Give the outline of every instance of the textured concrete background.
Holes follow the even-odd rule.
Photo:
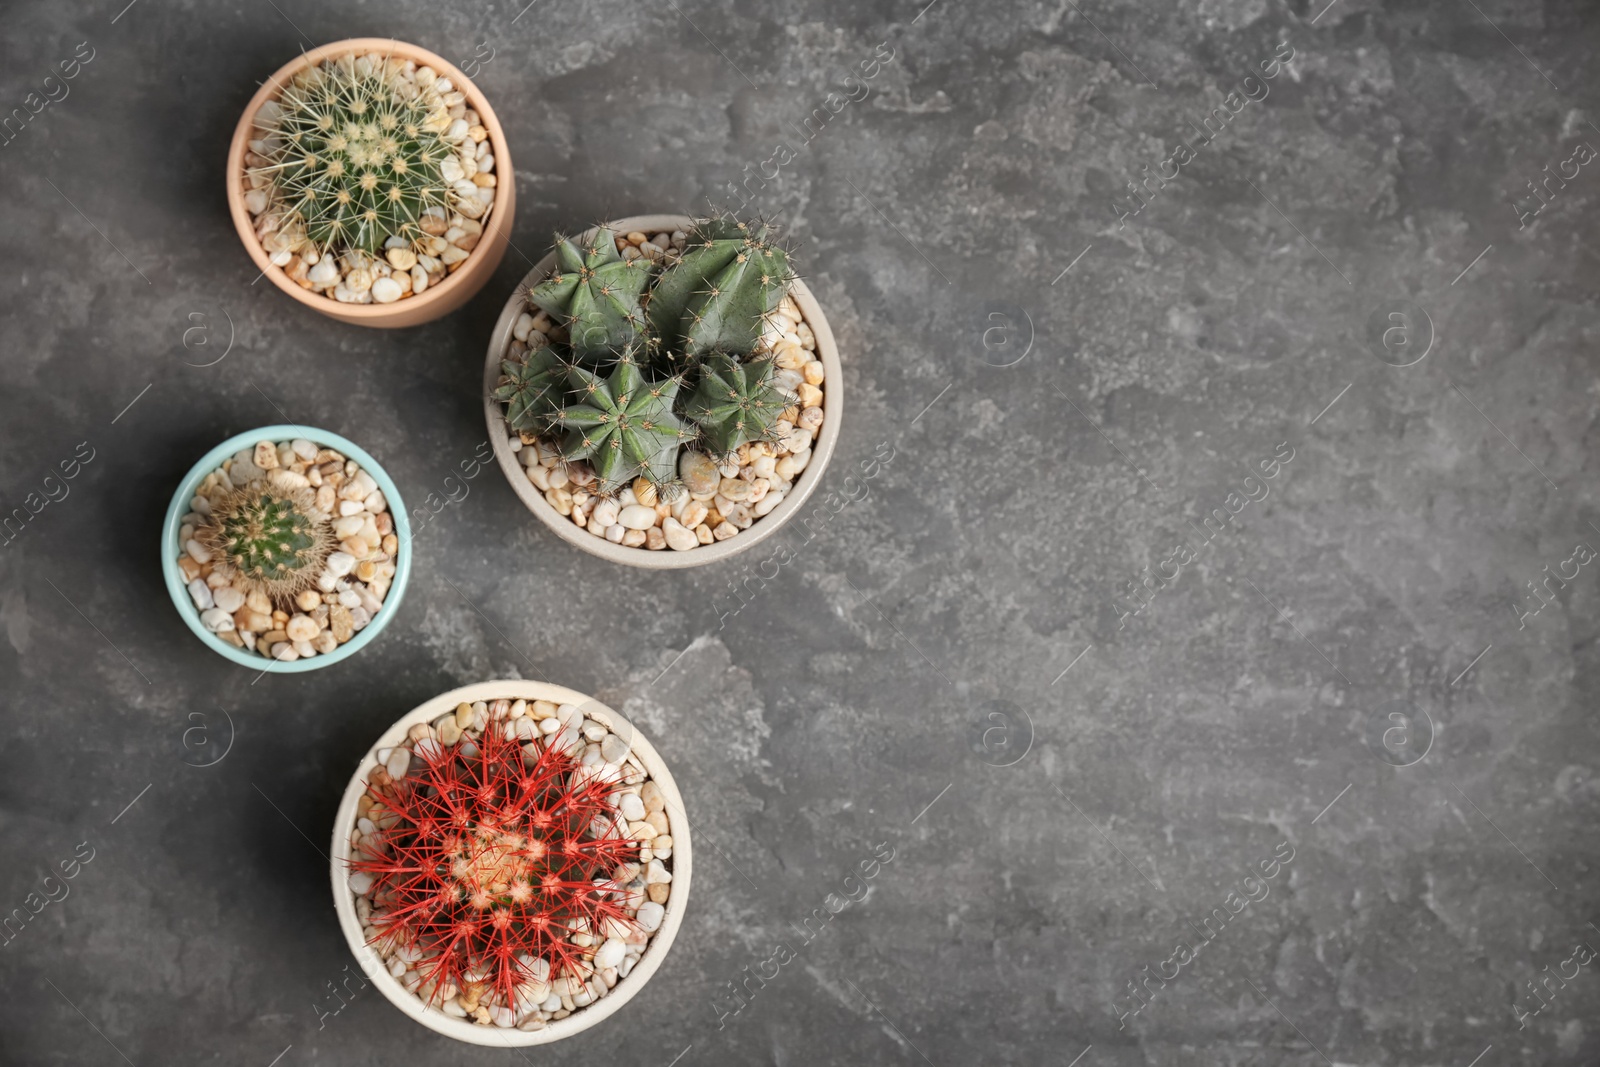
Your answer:
[[[1600,941],[1596,571],[1573,546],[1600,547],[1595,477],[1597,165],[1580,166],[1535,217],[1527,185],[1599,141],[1594,10],[1560,2],[1319,0],[766,2],[693,0],[460,4],[27,0],[4,14],[0,108],[20,107],[84,41],[94,58],[0,149],[7,297],[0,311],[0,502],[9,513],[85,441],[93,461],[0,552],[5,744],[0,747],[0,911],[21,907],[86,842],[93,860],[0,951],[0,1059],[9,1064],[718,1064],[1441,1065],[1592,1064],[1600,1054],[1600,962],[1580,962]],[[280,420],[326,426],[362,442],[417,504],[482,442],[479,371],[493,317],[552,229],[611,215],[695,207],[783,143],[793,152],[753,202],[789,226],[844,352],[848,410],[829,490],[886,442],[897,456],[736,616],[727,598],[745,563],[663,575],[617,569],[563,546],[520,506],[492,466],[421,534],[405,604],[377,644],[334,670],[252,681],[189,635],[161,586],[156,532],[174,483],[224,435]],[[468,681],[537,674],[595,694],[636,719],[674,767],[699,834],[692,909],[662,972],[619,1016],[578,1039],[523,1054],[459,1046],[407,1022],[373,990],[321,1020],[317,1000],[351,960],[331,910],[322,846],[345,778],[380,729],[426,697]],[[512,253],[476,301],[440,323],[396,334],[339,326],[258,283],[225,212],[222,166],[232,125],[259,81],[302,47],[357,35],[394,35],[469,62],[509,130],[520,193]],[[1183,170],[1135,215],[1126,193],[1285,41],[1295,57]],[[809,944],[797,928],[882,841],[896,856]],[[1263,884],[1244,879],[1277,851],[1294,858],[1185,966],[1173,949]],[[799,958],[732,997],[782,940]],[[1528,582],[1580,568],[1535,616]],[[803,118],[867,85],[806,144]],[[1270,482],[1245,478],[1279,449],[1294,456]],[[880,48],[892,56],[867,83],[844,81]]]

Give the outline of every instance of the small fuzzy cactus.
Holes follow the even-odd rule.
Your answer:
[[[771,359],[759,359],[744,363],[724,353],[715,353],[700,363],[701,377],[697,387],[685,407],[685,415],[700,428],[703,445],[714,455],[731,455],[742,443],[771,438],[774,425],[795,399],[776,385],[773,379],[776,368]]]
[[[564,434],[559,444],[564,459],[588,459],[601,480],[603,492],[611,492],[641,476],[656,486],[670,482],[675,476],[679,446],[695,436],[674,414],[673,408],[682,380],[676,377],[654,382],[647,381],[631,357],[620,358],[606,380],[580,367],[572,367],[567,374],[576,401],[557,410],[551,423],[553,429]]]
[[[411,772],[397,781],[375,771],[368,785],[372,820],[379,828],[363,836],[349,868],[369,878],[375,942],[415,951],[423,995],[436,1002],[447,988],[492,987],[501,1004],[512,1005],[547,996],[555,979],[589,980],[596,967],[567,932],[578,928],[621,935],[634,927],[626,911],[623,866],[638,862],[639,842],[627,837],[617,803],[618,784],[593,775],[563,746],[543,747],[535,758],[497,728],[447,746],[434,739],[415,747]]]
[[[638,477],[664,490],[674,485],[681,449],[688,447],[723,457],[747,443],[769,438],[783,411],[796,402],[775,383],[778,372],[762,343],[775,312],[794,280],[789,256],[770,225],[724,215],[697,221],[681,251],[621,254],[617,232],[601,224],[577,241],[557,238],[555,271],[528,291],[527,300],[558,321],[549,347],[527,352],[515,345],[493,398],[505,404],[508,425],[517,432],[549,437],[564,461],[588,460],[600,478],[600,493],[609,494]]]
[[[617,251],[615,233],[601,225],[580,246],[567,238],[558,238],[556,249],[558,264],[556,271],[530,291],[530,299],[541,308],[567,320],[574,354],[581,359],[593,359],[639,341],[645,321],[639,299],[651,280],[651,263],[642,259],[624,260]]]
[[[239,572],[241,583],[280,601],[312,585],[325,566],[334,541],[328,518],[316,507],[314,496],[308,489],[291,490],[271,485],[235,491],[213,505],[208,521],[196,534],[200,543]]]
[[[436,92],[420,91],[397,77],[397,60],[380,63],[346,57],[312,68],[285,89],[277,102],[277,127],[268,142],[267,165],[255,169],[270,178],[289,227],[299,226],[321,251],[378,253],[392,236],[414,243],[424,238],[421,216],[432,206],[448,211],[453,194],[443,169],[453,150],[444,136],[450,125],[449,112]]]

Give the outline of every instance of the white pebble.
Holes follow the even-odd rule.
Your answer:
[[[350,573],[356,565],[356,557],[344,552],[336,551],[330,554],[326,562],[327,570],[336,577],[342,577]]]
[[[669,547],[677,551],[686,551],[697,547],[699,543],[696,533],[669,515],[664,521],[662,529]]]
[[[595,953],[593,959],[593,966],[600,969],[617,967],[625,957],[626,947],[622,941],[613,938],[606,941]]]
[[[646,530],[656,525],[657,517],[654,508],[639,504],[631,504],[621,509],[617,520],[625,529],[640,530]]]
[[[371,890],[373,880],[371,875],[366,872],[359,871],[351,873],[348,879],[349,888],[358,896],[364,896]]]
[[[397,746],[389,755],[384,767],[392,778],[399,779],[404,777],[410,765],[410,752],[404,746]]]
[[[382,277],[373,282],[370,289],[373,300],[378,303],[390,303],[398,300],[402,294],[401,286],[391,277]]]
[[[196,563],[204,564],[211,561],[211,553],[195,539],[191,538],[184,546],[187,553]]]
[[[614,734],[607,733],[601,741],[601,753],[605,762],[615,764],[621,763],[627,756],[631,747],[628,741]]]
[[[203,578],[196,578],[188,584],[187,589],[197,609],[203,612],[212,608],[214,603],[212,591]]]
[[[244,605],[246,597],[244,593],[230,586],[226,586],[215,590],[213,595],[215,606],[231,614],[235,613]]]
[[[664,917],[664,908],[662,904],[651,901],[648,901],[641,905],[635,918],[641,928],[647,932],[654,932],[659,928]]]
[[[231,614],[219,608],[212,608],[201,613],[201,621],[208,631],[214,633],[229,632],[235,630],[235,622]]]

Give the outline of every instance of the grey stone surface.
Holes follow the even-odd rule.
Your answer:
[[[94,859],[0,950],[0,1059],[15,1064],[997,1064],[1579,1065],[1600,1057],[1598,964],[1538,999],[1525,984],[1600,941],[1596,694],[1600,605],[1591,564],[1534,616],[1528,583],[1596,544],[1596,166],[1583,166],[1522,229],[1527,184],[1592,144],[1596,15],[1573,4],[1262,0],[820,3],[711,0],[362,5],[24,0],[5,12],[0,108],[21,107],[83,40],[95,58],[3,144],[2,502],[9,513],[84,441],[96,458],[0,551],[5,744],[0,747],[0,910],[20,909],[82,841]],[[422,533],[406,602],[379,642],[336,670],[259,680],[204,650],[165,600],[156,533],[173,484],[224,435],[285,419],[342,431],[380,458],[415,505],[482,441],[478,374],[493,316],[555,226],[704,203],[748,165],[754,203],[790,227],[843,349],[849,402],[839,454],[810,513],[838,512],[735,616],[728,596],[755,561],[667,575],[622,571],[563,546],[522,509],[492,467]],[[320,1021],[314,1003],[351,958],[334,923],[322,850],[341,788],[368,741],[405,710],[449,686],[537,674],[598,695],[637,720],[675,768],[699,835],[693,907],[664,969],[621,1015],[578,1039],[523,1055],[459,1046],[408,1023],[372,990]],[[477,300],[440,323],[394,334],[343,326],[294,306],[255,276],[225,214],[222,167],[231,128],[258,81],[302,47],[362,34],[393,35],[482,66],[478,77],[510,131],[520,199],[512,254]],[[1295,58],[1249,102],[1135,215],[1125,195],[1283,41]],[[880,841],[896,850],[866,891],[806,942],[801,927]],[[1187,540],[1196,556],[1134,615],[1125,586]],[[782,941],[799,954],[734,1013],[731,993]],[[1135,1014],[1128,984],[1173,968],[1177,942],[1206,946]],[[1267,883],[1244,880],[1281,846],[1294,857]],[[1281,446],[1294,456],[1270,482],[1245,478]],[[1204,918],[1264,886],[1269,895],[1222,924]],[[886,442],[896,458],[869,482],[858,465]],[[847,83],[880,45],[893,59]]]

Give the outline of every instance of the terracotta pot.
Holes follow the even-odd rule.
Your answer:
[[[500,365],[509,344],[515,322],[526,307],[520,294],[544,279],[556,264],[553,251],[534,266],[508,301],[491,336],[484,369],[483,390],[488,435],[502,471],[525,506],[562,539],[591,554],[617,563],[649,569],[680,569],[719,562],[756,547],[796,515],[819,484],[833,452],[840,429],[844,397],[841,366],[835,341],[824,312],[803,282],[797,279],[789,291],[816,339],[816,357],[824,364],[824,422],[812,449],[812,458],[789,494],[775,509],[733,538],[683,551],[625,547],[589,533],[558,513],[526,475],[517,454],[511,450],[502,405],[492,397],[501,374]],[[687,228],[693,220],[683,215],[659,214],[624,218],[608,223],[614,231],[656,233]]]
[[[619,714],[581,693],[539,681],[515,679],[469,685],[432,698],[391,725],[363,757],[350,780],[337,811],[330,850],[332,888],[339,925],[362,970],[387,999],[415,1021],[455,1040],[494,1047],[545,1044],[578,1034],[610,1016],[636,995],[659,969],[680,928],[687,905],[692,871],[690,828],[680,794],[667,767],[651,744]],[[376,751],[402,742],[413,725],[432,722],[463,702],[490,701],[501,698],[551,701],[579,706],[585,715],[606,722],[615,733],[631,740],[631,752],[663,793],[672,843],[672,880],[662,922],[634,968],[605,997],[540,1030],[528,1031],[476,1024],[427,1007],[378,961],[377,952],[365,943],[355,905],[355,894],[348,885],[351,831],[356,825],[356,805],[372,770],[378,766]]]
[[[503,129],[488,101],[464,73],[438,55],[405,42],[376,38],[358,38],[334,42],[309,51],[279,69],[265,82],[246,107],[234,132],[227,161],[227,196],[232,219],[248,253],[268,280],[302,304],[342,322],[385,328],[409,327],[436,319],[462,306],[484,286],[499,264],[509,242],[515,207],[514,171]],[[418,295],[387,304],[344,304],[326,295],[303,289],[272,263],[256,237],[252,218],[244,204],[247,141],[251,138],[254,115],[267,100],[276,98],[291,78],[308,66],[349,53],[365,54],[376,50],[432,67],[466,95],[468,105],[477,112],[492,144],[497,182],[494,201],[478,245],[456,271]]]

